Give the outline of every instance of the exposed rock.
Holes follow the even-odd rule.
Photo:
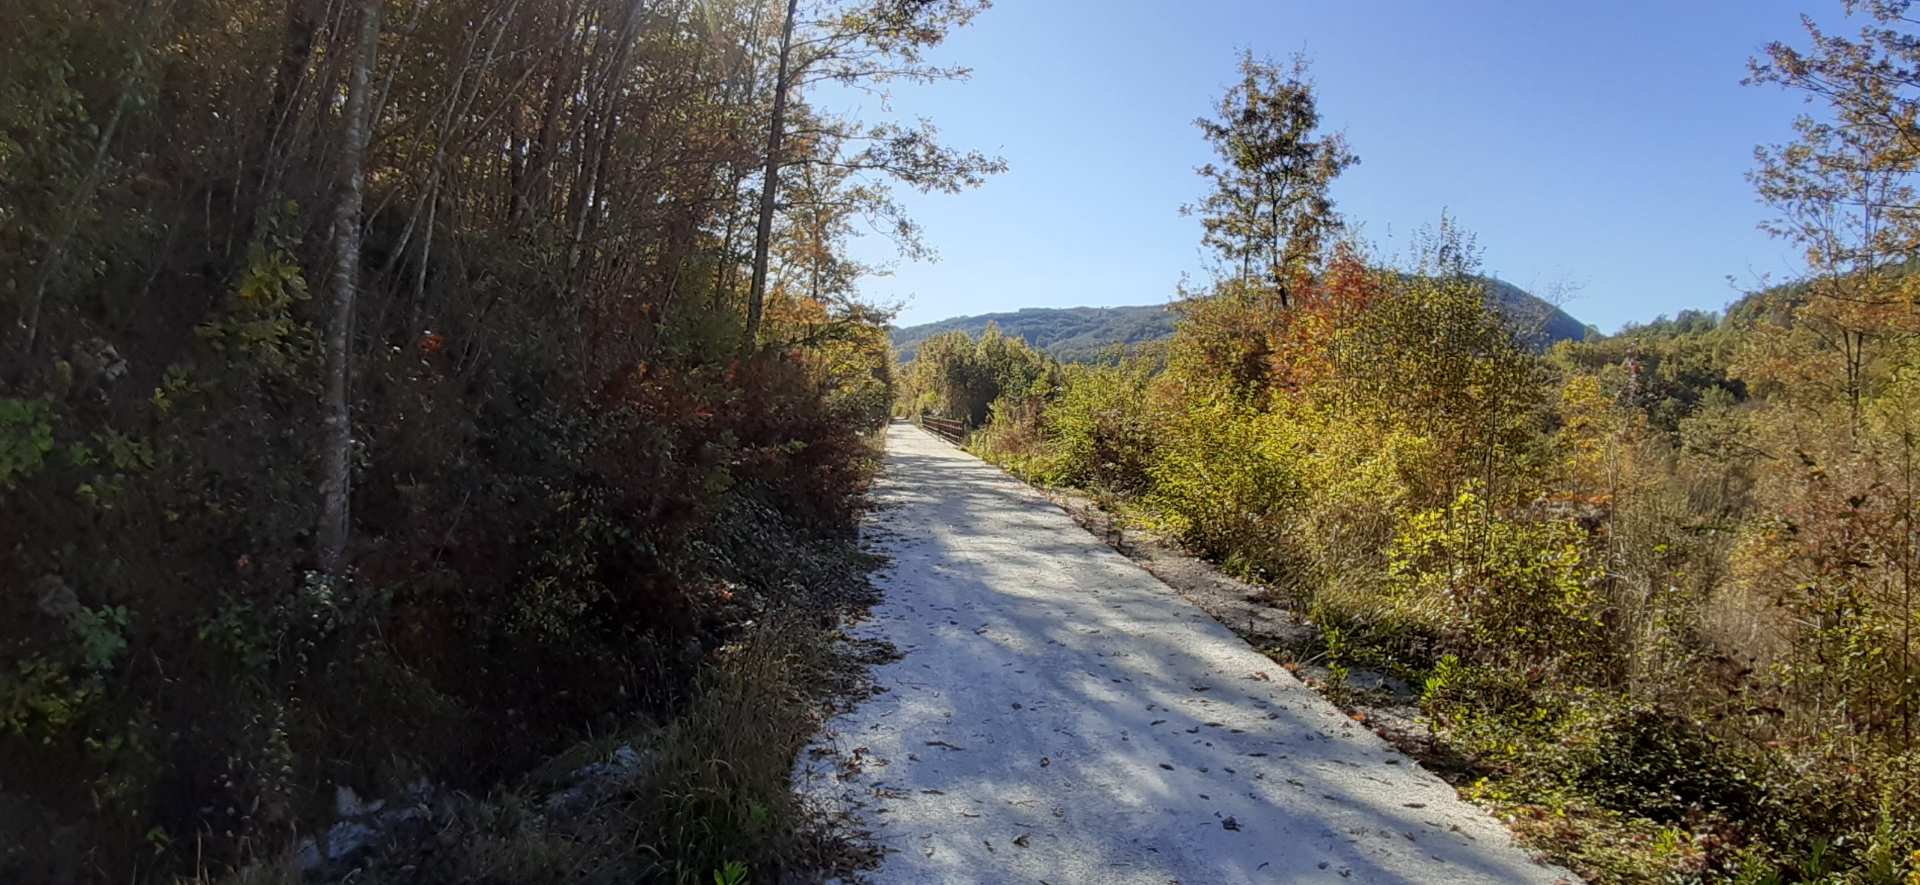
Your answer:
[[[409,823],[430,819],[429,807],[437,790],[423,778],[406,788],[406,797],[412,804],[403,807],[388,809],[386,800],[364,800],[348,785],[337,785],[335,792],[335,810],[339,818],[320,839],[308,838],[301,841],[294,852],[295,867],[305,874],[347,864],[372,847],[381,836],[394,834]]]
[[[386,806],[384,801],[367,802],[361,799],[350,786],[341,785],[336,787],[336,814],[342,818],[353,818],[367,816],[378,812]]]
[[[293,855],[293,862],[296,869],[303,873],[311,872],[319,868],[323,863],[323,859],[316,842],[312,837],[301,839]]]
[[[50,574],[43,576],[34,583],[33,588],[39,610],[50,617],[65,621],[78,612],[81,606],[76,595],[59,576]]]
[[[376,834],[375,830],[366,824],[356,821],[341,821],[329,829],[326,840],[326,856],[329,861],[337,863],[347,860],[368,846]]]
[[[629,744],[622,744],[613,751],[609,761],[590,764],[575,770],[570,777],[573,783],[566,788],[550,794],[543,804],[548,813],[565,816],[576,813],[588,806],[594,800],[609,793],[622,777],[642,767],[649,759]]]
[[[75,347],[71,361],[79,376],[87,383],[106,385],[113,383],[126,375],[130,368],[128,363],[110,343],[101,338],[95,337],[86,340]]]
[[[317,837],[307,837],[297,845],[293,858],[296,868],[311,879],[329,881],[344,875],[351,877],[357,865],[382,844],[404,847],[434,831],[440,821],[455,819],[472,800],[456,792],[444,792],[423,778],[408,785],[391,800],[368,800],[346,784],[335,787],[336,821]],[[650,755],[624,743],[612,751],[606,760],[582,766],[568,776],[569,786],[548,795],[539,806],[548,818],[568,817],[586,810],[593,802],[616,791],[630,774],[648,765]]]

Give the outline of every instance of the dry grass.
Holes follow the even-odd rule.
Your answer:
[[[659,879],[677,882],[711,881],[711,872],[736,861],[758,870],[781,865],[800,854],[805,838],[805,813],[788,785],[794,758],[820,724],[822,703],[817,687],[827,683],[833,666],[832,637],[810,627],[787,624],[760,628],[744,641],[723,651],[721,660],[704,676],[694,705],[663,732],[657,746],[657,764],[625,813],[635,824],[635,847],[648,857]]]

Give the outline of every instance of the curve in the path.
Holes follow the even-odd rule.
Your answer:
[[[799,763],[796,782],[804,794],[853,814],[886,852],[870,879],[883,883],[984,882],[1114,883],[1371,882],[1554,882],[1571,876],[1530,860],[1502,826],[1137,566],[1111,550],[1025,484],[907,424],[894,424],[867,532],[893,562],[877,579],[886,596],[859,631],[894,643],[903,656],[873,674],[883,691],[832,721]]]

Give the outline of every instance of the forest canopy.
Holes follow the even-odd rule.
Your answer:
[[[584,736],[723,703],[721,645],[742,640],[775,661],[788,634],[740,633],[779,610],[821,608],[857,573],[850,532],[892,390],[884,314],[856,298],[855,226],[884,228],[917,254],[898,190],[950,192],[976,185],[1005,164],[941,142],[930,128],[842,115],[809,102],[820,82],[866,86],[963,77],[927,54],[987,5],[973,0],[541,0],[17,0],[0,8],[0,502],[0,881],[162,881],[280,859],[299,835],[325,831],[342,796],[384,796],[419,781],[480,794]],[[693,755],[646,795],[701,788],[715,801],[628,812],[593,864],[608,877],[702,880],[727,863],[775,863],[790,837],[781,743],[728,760],[778,771],[769,781],[716,784]],[[501,875],[486,852],[453,851],[448,881]],[[782,707],[728,701],[765,729]],[[683,726],[661,740],[701,741]]]

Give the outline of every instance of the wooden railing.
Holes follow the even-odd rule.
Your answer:
[[[924,429],[956,445],[962,445],[968,433],[967,425],[962,421],[940,418],[928,415],[921,415],[916,422]]]

